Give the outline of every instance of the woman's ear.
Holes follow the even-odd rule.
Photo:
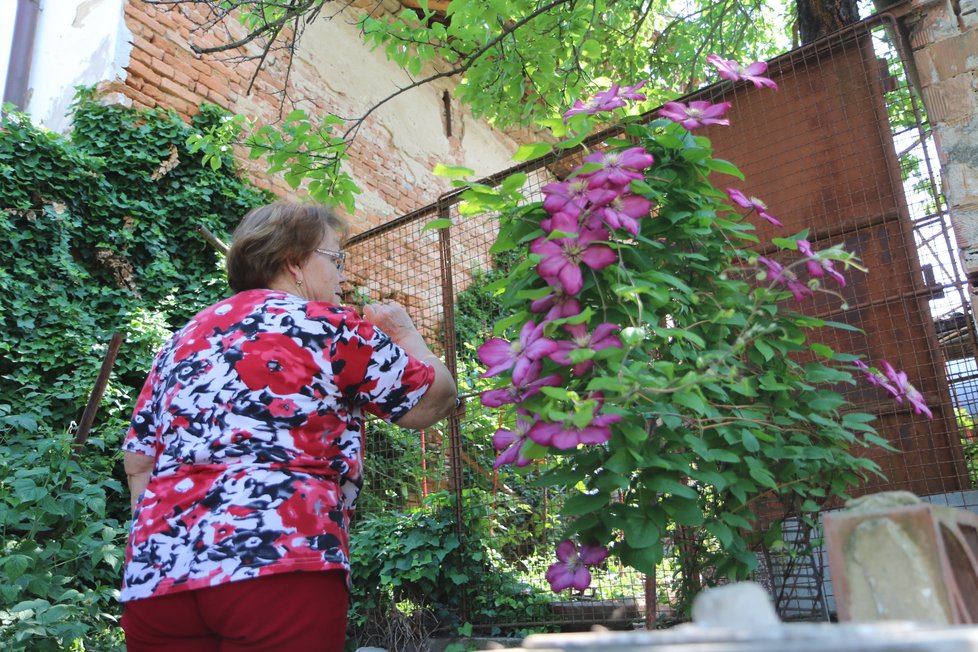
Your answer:
[[[301,278],[302,274],[302,266],[298,262],[292,261],[288,261],[285,265],[285,269],[291,274],[293,278]]]

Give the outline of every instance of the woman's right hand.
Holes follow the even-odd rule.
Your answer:
[[[394,302],[387,302],[380,304],[369,304],[363,308],[363,317],[384,332],[410,355],[432,366],[435,371],[435,377],[431,385],[416,405],[395,422],[400,426],[417,429],[428,427],[447,415],[456,408],[457,389],[455,381],[450,372],[438,356],[432,353],[403,306]]]
[[[387,302],[378,304],[369,304],[363,307],[364,318],[385,332],[396,343],[403,346],[402,342],[407,338],[418,335],[417,329],[406,310],[401,304],[394,302]]]

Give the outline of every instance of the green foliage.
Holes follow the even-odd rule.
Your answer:
[[[115,454],[102,439],[90,438],[85,455],[71,456],[71,435],[45,428],[26,416],[8,414],[9,405],[0,405],[0,525],[3,549],[0,558],[0,636],[7,650],[56,651],[75,641],[83,641],[91,649],[117,649],[120,642],[117,621],[118,578],[124,554],[126,507],[120,481],[112,477]]]
[[[129,508],[117,451],[137,392],[162,341],[196,311],[227,294],[221,258],[196,232],[200,225],[225,238],[246,210],[269,199],[237,178],[229,155],[218,171],[185,148],[187,139],[224,119],[214,107],[205,107],[189,126],[172,113],[100,106],[91,90],[81,89],[74,105],[74,132],[67,138],[35,126],[24,116],[7,109],[0,119],[0,235],[7,244],[0,252],[0,433],[0,513],[4,548],[0,562],[0,636],[10,649],[111,648],[119,633],[113,626],[120,610],[114,600]],[[90,437],[74,459],[69,452],[70,433],[85,406],[113,332],[126,335]]]
[[[352,630],[361,632],[360,644],[365,644],[362,634],[367,623],[394,618],[391,611],[410,612],[421,610],[432,616],[425,635],[436,631],[456,633],[465,625],[457,620],[459,605],[466,604],[472,621],[496,623],[533,621],[544,615],[549,596],[520,581],[511,561],[505,560],[499,549],[491,547],[491,528],[498,527],[500,518],[486,509],[489,499],[483,491],[466,490],[461,508],[462,522],[458,523],[452,498],[445,492],[431,493],[419,508],[387,511],[364,515],[351,533],[351,556],[354,590],[350,618]]]
[[[593,91],[609,79],[634,80],[650,78],[657,90],[656,102],[697,87],[705,75],[701,65],[705,52],[758,57],[770,53],[778,28],[783,29],[765,2],[705,1],[659,7],[643,2],[573,2],[562,0],[546,3],[523,0],[495,0],[486,4],[456,0],[448,4],[445,22],[426,6],[419,11],[406,9],[394,17],[363,16],[359,23],[367,44],[383,48],[388,58],[416,77],[423,77],[426,64],[441,61],[460,70],[463,76],[455,95],[476,114],[500,126],[526,124],[556,115],[558,109]]]

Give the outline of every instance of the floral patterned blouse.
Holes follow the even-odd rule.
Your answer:
[[[200,312],[161,349],[138,399],[123,450],[156,457],[148,487],[138,501],[128,542],[121,600],[126,601],[196,589],[275,573],[349,569],[348,525],[362,482],[362,427],[366,412],[393,422],[413,407],[434,380],[433,368],[411,357],[388,336],[350,309],[327,303],[305,301],[282,291],[253,290],[240,293]]]

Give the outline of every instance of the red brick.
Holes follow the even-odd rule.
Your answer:
[[[234,106],[234,103],[224,95],[219,92],[204,88],[207,92],[203,94],[207,101],[227,109],[232,110]]]
[[[227,89],[227,84],[222,80],[216,78],[208,74],[200,74],[197,79],[197,83],[196,88],[198,93],[202,93],[201,86],[205,87],[208,89],[219,92]]]
[[[200,73],[190,65],[188,60],[190,55],[189,53],[181,53],[182,56],[177,56],[167,53],[164,59],[164,61],[173,67],[175,71],[180,73],[190,80],[196,80]]]
[[[140,106],[146,108],[152,108],[158,105],[158,101],[138,90],[133,89],[132,87],[128,87],[125,91],[125,94],[133,100],[133,106],[135,107]]]
[[[164,78],[160,85],[161,88],[171,94],[184,100],[194,106],[200,103],[203,98],[185,86],[178,83],[171,79]]]
[[[158,85],[161,79],[159,73],[153,70],[139,59],[133,58],[125,68],[130,74],[131,78],[138,79],[142,83],[148,82]]]
[[[142,58],[148,64],[155,68],[155,62],[163,63],[163,50],[146,40],[138,37],[133,41],[133,50],[130,56]]]

